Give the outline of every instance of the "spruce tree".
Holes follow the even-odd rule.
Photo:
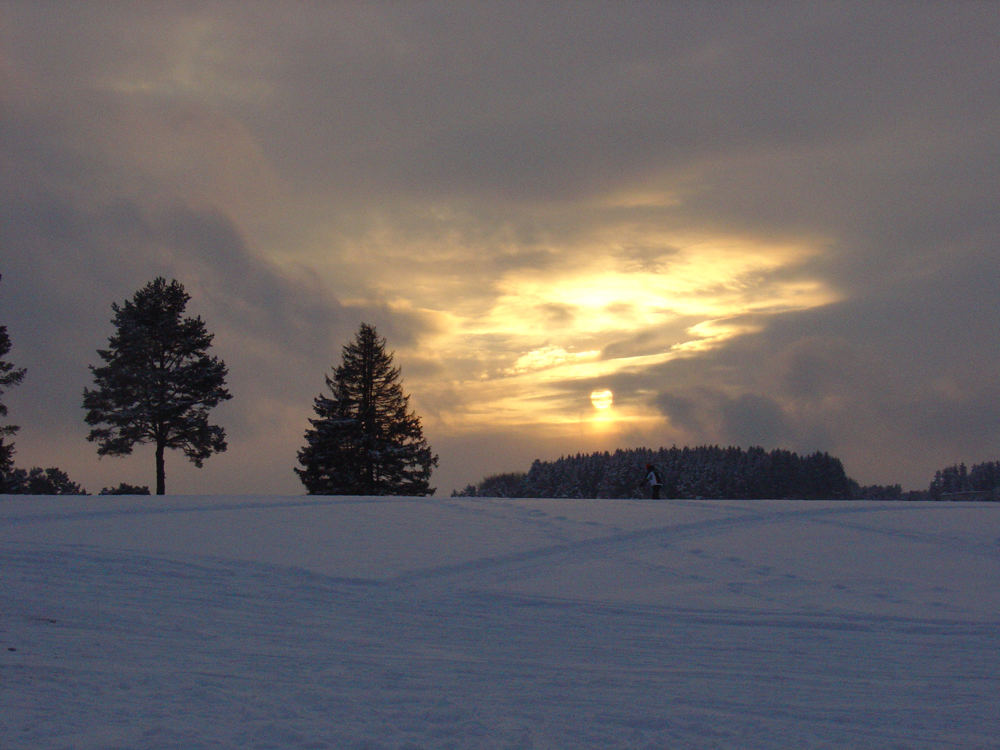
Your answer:
[[[305,432],[306,445],[297,453],[300,467],[294,469],[310,494],[337,495],[428,495],[435,491],[429,484],[432,469],[439,462],[423,437],[420,419],[409,410],[409,396],[404,394],[400,378],[401,369],[393,366],[393,354],[385,351],[386,342],[371,325],[362,324],[354,341],[343,347],[343,361],[325,381],[331,394],[321,394],[313,401],[316,418],[308,420],[312,427]]]
[[[26,371],[22,368],[17,368],[11,363],[4,359],[11,349],[11,342],[5,325],[0,325],[0,397],[2,397],[5,390],[22,382]],[[15,425],[1,425],[0,430],[0,489],[13,468],[14,444],[6,442],[6,438],[15,434],[20,428]],[[7,406],[0,401],[0,417],[5,417],[7,413]]]
[[[87,440],[98,442],[98,455],[130,455],[136,443],[151,443],[155,446],[156,494],[165,494],[164,451],[168,448],[181,450],[199,468],[212,453],[226,451],[225,431],[222,427],[209,424],[208,411],[231,396],[225,387],[227,368],[222,361],[207,354],[213,338],[200,318],[183,317],[189,297],[180,282],[157,277],[122,305],[112,304],[115,332],[109,339],[109,349],[97,351],[104,364],[100,367],[90,366],[95,382],[95,389],[84,389],[83,407],[87,409],[86,422],[94,427]]]

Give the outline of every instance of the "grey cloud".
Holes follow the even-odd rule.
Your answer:
[[[690,434],[704,434],[706,430],[705,422],[698,413],[698,404],[697,399],[668,391],[657,394],[655,398],[655,404],[670,421],[678,427]]]
[[[984,461],[1000,450],[1000,417],[995,373],[1000,370],[995,326],[982,327],[983,319],[996,321],[986,288],[996,278],[987,274],[978,295],[975,284],[938,292],[956,294],[952,318],[947,318],[947,307],[937,307],[927,289],[909,288],[902,298],[885,299],[847,310],[837,307],[788,317],[760,334],[745,336],[704,357],[668,363],[631,379],[658,393],[656,404],[694,442],[749,441],[806,451],[829,450],[845,459],[852,474],[867,482],[900,481],[914,489],[928,482],[935,468],[955,460]],[[971,308],[969,319],[960,314],[963,307]]]
[[[632,273],[636,272],[659,273],[664,271],[669,258],[676,255],[680,252],[679,248],[667,246],[641,246],[630,243],[621,247],[617,254],[623,265],[623,270]]]
[[[930,4],[903,14],[889,5],[781,4],[753,10],[731,5],[639,4],[613,10],[600,3],[581,3],[569,13],[559,6],[537,6],[528,14],[485,4],[436,6],[338,5],[289,13],[275,4],[236,14],[222,4],[212,13],[159,12],[158,23],[167,42],[152,39],[153,24],[134,11],[116,20],[160,51],[193,19],[207,22],[205,46],[216,40],[218,55],[194,54],[188,62],[196,73],[220,57],[233,79],[259,78],[271,93],[254,104],[229,104],[260,134],[270,156],[294,174],[327,183],[340,181],[351,194],[422,191],[432,195],[477,194],[513,200],[582,195],[664,170],[677,172],[718,158],[757,157],[765,150],[801,153],[799,145],[842,144],[866,138],[874,129],[905,134],[911,120],[989,122],[988,101],[996,101],[996,58],[988,53],[995,23],[987,6],[966,6],[961,14]],[[47,52],[17,45],[52,80],[84,62],[83,80],[117,69],[122,58],[137,60],[125,43],[107,38],[107,19],[90,9],[77,33],[75,47],[50,58]],[[257,27],[271,16],[282,16],[263,40]],[[18,20],[26,25],[43,23],[23,6]],[[162,69],[176,62],[167,49],[158,55]],[[289,130],[288,113],[302,126]]]
[[[771,398],[750,394],[744,394],[734,399],[726,400],[721,408],[725,441],[740,445],[785,445],[794,435],[779,404]]]
[[[536,309],[542,316],[548,324],[555,325],[567,325],[571,323],[576,316],[574,306],[566,304],[551,303],[537,306]]]
[[[731,398],[718,390],[706,387],[692,389],[677,393],[669,391],[658,394],[655,400],[657,407],[667,416],[674,427],[682,430],[696,442],[730,444],[742,446],[762,445],[769,448],[786,446],[797,442],[798,436],[781,406],[776,400],[765,396],[747,393]]]
[[[558,255],[550,250],[534,248],[525,250],[518,250],[500,253],[484,259],[494,272],[502,272],[529,270],[542,271],[550,269],[558,260]],[[533,238],[525,238],[524,242],[529,245],[537,240]]]
[[[992,65],[976,40],[988,41],[989,31],[970,13],[957,17],[927,6],[913,15],[857,6],[832,9],[823,4],[757,8],[752,14],[736,6],[698,6],[637,4],[611,13],[605,4],[577,4],[570,15],[557,7],[538,6],[528,16],[479,4],[438,9],[425,6],[342,6],[317,11],[307,22],[285,19],[255,59],[274,92],[253,115],[276,157],[301,174],[325,180],[342,176],[354,190],[382,189],[395,180],[404,191],[423,190],[438,195],[481,191],[519,201],[528,196],[581,195],[650,170],[692,165],[714,154],[858,137],[876,126],[897,125],[923,99],[957,98],[940,66],[961,72],[970,64]],[[324,122],[323,129],[304,127],[289,134],[282,114],[292,111],[302,123]],[[258,43],[235,19],[223,16],[220,22],[242,32],[244,44]],[[990,93],[983,74],[969,100]]]
[[[805,399],[821,399],[831,393],[841,392],[851,387],[853,380],[865,377],[865,371],[857,365],[857,358],[850,345],[843,339],[808,337],[792,343],[781,353],[778,386],[794,398]]]
[[[603,347],[601,351],[601,359],[605,360],[659,354],[669,351],[672,347],[690,337],[687,331],[692,325],[701,322],[701,318],[687,317],[673,318],[656,327],[650,327],[634,332],[622,332]]]

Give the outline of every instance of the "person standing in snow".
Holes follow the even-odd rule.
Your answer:
[[[660,499],[660,493],[662,485],[662,480],[656,468],[651,464],[647,464],[646,469],[647,473],[645,481],[648,486],[650,487],[651,499]]]

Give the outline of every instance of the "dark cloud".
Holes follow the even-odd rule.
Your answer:
[[[665,392],[656,396],[656,404],[674,425],[690,437],[702,436],[699,442],[744,446],[763,445],[769,447],[799,445],[801,437],[778,401],[767,396],[745,393],[732,398],[720,391],[705,387],[693,389],[680,394]],[[822,446],[814,446],[814,451]]]
[[[669,420],[693,442],[759,443],[771,447],[788,445],[802,451],[827,450],[839,454],[864,481],[885,481],[886,467],[892,464],[896,480],[918,488],[930,480],[931,466],[956,460],[984,461],[1000,449],[1000,424],[995,373],[1000,369],[992,296],[997,272],[978,267],[959,274],[961,283],[928,283],[906,287],[906,292],[789,316],[762,333],[745,336],[708,355],[671,362],[631,379],[656,393],[655,402]],[[966,277],[979,271],[977,281]]]
[[[699,413],[698,403],[700,399],[671,392],[663,392],[656,395],[655,400],[656,405],[668,418],[672,423],[689,434],[695,435],[707,433],[705,420]]]
[[[742,445],[759,445],[766,442],[772,445],[780,445],[787,444],[793,436],[782,409],[778,403],[770,398],[748,394],[744,394],[736,398],[724,401],[721,408],[723,420],[723,428],[727,443]]]

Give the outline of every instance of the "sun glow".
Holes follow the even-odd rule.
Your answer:
[[[602,390],[596,390],[591,392],[590,397],[591,402],[595,409],[600,410],[608,410],[613,404],[613,392],[607,388]]]
[[[451,430],[477,424],[543,426],[551,432],[579,430],[581,424],[602,431],[643,427],[659,418],[646,407],[654,386],[645,384],[644,372],[673,360],[697,356],[765,328],[769,317],[835,302],[836,291],[796,268],[817,251],[805,244],[772,245],[750,238],[697,239],[658,237],[615,244],[610,237],[598,237],[589,251],[575,247],[570,264],[528,264],[504,270],[486,285],[491,294],[469,300],[452,287],[430,294],[410,277],[407,289],[383,289],[384,295],[395,308],[434,322],[434,332],[420,342],[427,372],[435,372],[445,360],[452,376],[445,385],[422,387],[425,403],[434,404],[439,417]],[[600,381],[626,373],[638,383],[627,393],[615,394]],[[432,285],[441,284],[439,265]],[[560,253],[541,255],[544,261]]]

